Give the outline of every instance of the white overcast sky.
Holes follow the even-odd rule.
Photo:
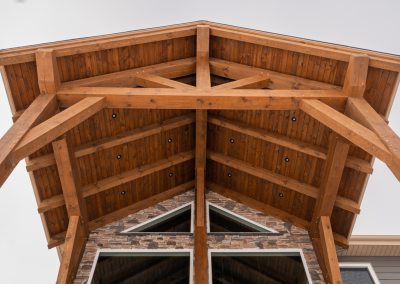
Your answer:
[[[0,0],[0,49],[127,31],[200,20],[204,20],[305,38],[374,50],[400,55],[400,19],[399,15],[400,1],[396,0],[362,1],[348,0],[320,1],[302,0],[269,1],[233,0],[224,1],[212,0],[191,1],[157,0],[136,1],[120,0],[79,0],[52,1],[36,0]],[[17,167],[0,190],[0,283],[56,283],[59,263],[56,249],[47,250],[45,237],[30,181],[23,160]],[[400,235],[400,184],[382,162],[376,160],[374,173],[370,179],[353,234],[373,235]],[[11,114],[3,85],[0,77],[0,135],[2,136],[12,124]],[[400,135],[400,99],[396,98],[389,120],[391,127]]]

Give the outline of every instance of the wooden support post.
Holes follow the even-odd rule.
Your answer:
[[[309,233],[311,238],[314,238],[317,230],[318,224],[322,216],[331,217],[337,198],[339,187],[350,145],[344,138],[334,132],[331,134],[327,158],[322,176],[322,180],[316,204],[314,210],[311,226]]]
[[[369,59],[368,55],[364,54],[351,54],[349,64],[348,66],[345,80],[343,88],[345,94],[350,97],[363,97],[365,91],[367,75],[368,71]]]
[[[201,90],[211,89],[210,67],[209,62],[209,55],[210,35],[210,31],[209,26],[203,25],[197,25],[197,55],[196,78],[196,87]]]
[[[81,244],[85,244],[85,238],[79,238],[82,228],[81,224],[82,220],[79,216],[71,216],[70,219],[66,236],[65,241],[64,249],[57,280],[56,284],[64,284],[73,283],[73,279],[75,276],[81,257],[76,256],[82,256],[83,251],[85,246]]]
[[[299,105],[300,109],[313,117],[345,138],[364,150],[387,164],[391,164],[393,158],[391,153],[375,133],[346,116],[337,111],[320,101],[316,100],[302,100]]]
[[[0,186],[2,186],[15,167],[23,157],[15,155],[14,151],[19,146],[21,141],[26,137],[30,129],[54,115],[55,112],[58,106],[55,95],[44,94],[37,97],[34,101],[11,127],[1,139],[0,142]]]
[[[349,98],[347,103],[346,110],[346,115],[362,125],[367,128],[374,132],[379,138],[382,143],[388,148],[393,157],[392,163],[387,164],[389,168],[400,182],[400,139],[398,135],[391,129],[383,119],[371,106],[365,99],[361,98]]]
[[[38,49],[36,52],[36,60],[38,77],[39,89],[42,94],[55,94],[61,86],[61,82],[56,58],[56,54],[54,49]]]
[[[91,97],[93,98],[87,98],[78,103],[41,124],[31,129],[27,135],[22,140],[14,152],[15,157],[19,159],[24,158],[48,144],[58,137],[65,133],[97,112],[106,107],[105,98]],[[20,121],[25,114],[24,114],[19,121]]]
[[[84,234],[79,237],[88,237],[89,234],[87,222],[87,214],[81,190],[79,173],[78,172],[78,166],[73,148],[73,144],[71,136],[69,132],[68,132],[58,140],[53,143],[53,148],[58,170],[66,206],[69,217],[74,216],[80,216],[82,223],[82,233]]]
[[[342,281],[335,245],[330,222],[330,218],[326,216],[322,216],[320,220],[319,225],[319,231],[321,242],[323,260],[330,279],[332,284],[342,284]]]

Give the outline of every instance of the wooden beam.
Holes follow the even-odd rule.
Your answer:
[[[59,271],[57,280],[56,284],[65,284],[72,283],[74,278],[73,271],[76,264],[74,260],[76,261],[76,255],[81,253],[79,250],[85,249],[79,246],[79,237],[81,229],[81,220],[79,216],[71,216],[69,222],[67,233],[66,233],[64,249]]]
[[[155,75],[147,73],[136,74],[136,85],[148,88],[164,88],[185,89],[195,89],[195,87],[176,81],[165,78]]]
[[[356,52],[365,53],[365,50],[350,48],[302,39],[278,35],[273,35],[255,31],[236,28],[236,30],[232,30],[232,27],[228,27],[221,25],[210,23],[210,35],[240,41],[266,46],[286,50],[312,55],[346,62],[350,62],[350,56]],[[399,72],[400,70],[400,63],[393,57],[389,58],[381,54],[374,52],[370,57],[369,66]]]
[[[83,198],[102,192],[106,190],[120,185],[140,178],[142,177],[156,172],[189,160],[194,158],[195,154],[194,150],[189,150],[167,158],[127,171],[85,186],[81,188]],[[64,195],[60,194],[50,198],[42,200],[41,204],[39,205],[38,212],[42,213],[66,204],[65,201]]]
[[[321,190],[315,187],[276,173],[253,165],[245,162],[214,151],[208,150],[207,153],[207,158],[217,162],[252,175],[266,180],[276,184],[290,189],[305,195],[317,199]],[[349,199],[339,196],[335,196],[334,201],[334,205],[345,210],[358,214],[360,213],[359,205],[355,202]]]
[[[319,100],[323,102],[337,110],[344,111],[347,99],[342,91],[332,90],[226,90],[213,90],[171,89],[123,88],[89,87],[66,88],[62,87],[56,95],[61,107],[69,107],[88,97],[106,97],[107,108],[154,109],[233,109],[256,110],[294,110],[298,109],[300,100]]]
[[[214,90],[225,89],[259,89],[268,88],[270,81],[269,76],[264,74],[260,74],[235,81],[227,83],[213,87]]]
[[[206,226],[195,226],[195,249],[194,253],[195,261],[195,283],[208,284],[208,270],[207,247],[207,239]]]
[[[389,168],[400,182],[400,139],[398,135],[392,130],[382,118],[371,106],[365,99],[361,98],[349,98],[346,108],[346,114],[352,119],[375,133],[379,138],[381,142],[385,145],[392,155],[393,159],[391,164],[387,164]]]
[[[343,89],[347,96],[352,97],[363,97],[365,91],[366,85],[367,75],[368,71],[369,59],[368,55],[364,54],[351,54],[349,63],[348,67],[344,84]]]
[[[167,40],[184,37],[192,36],[196,34],[196,26],[192,23],[179,26],[171,27],[166,27],[150,30],[144,30],[126,33],[119,35],[108,35],[95,38],[92,37],[85,39],[69,41],[43,45],[39,47],[54,48],[57,57],[61,57],[65,56],[85,53],[116,48],[153,42]],[[0,66],[26,62],[35,61],[35,51],[38,47],[35,48],[22,48],[15,52],[8,52],[0,53]]]
[[[139,128],[116,135],[111,137],[98,140],[77,146],[74,150],[76,159],[77,158],[113,147],[147,137],[185,125],[195,122],[195,113],[189,113],[191,114],[184,115],[157,123]],[[32,159],[28,162],[26,168],[28,172],[36,170],[56,164],[54,154],[49,154]]]
[[[209,26],[203,25],[199,25],[197,28],[197,56],[196,79],[196,87],[201,90],[206,90],[211,88],[210,68],[209,61],[209,53],[210,37],[210,33]]]
[[[268,87],[269,89],[302,90],[342,90],[341,87],[316,81],[310,80],[295,76],[288,75],[264,69],[219,59],[214,58],[210,58],[210,62],[211,74],[235,80],[240,80],[248,78],[250,76],[262,76],[270,79]]]
[[[156,195],[133,204],[91,221],[88,223],[89,231],[92,231],[103,226],[120,219],[124,218],[129,215],[150,207],[181,194],[193,189],[195,185],[195,181],[194,180],[178,186]],[[51,239],[48,244],[48,248],[50,249],[57,246],[62,244],[65,242],[66,232],[63,232],[59,234],[51,237]]]
[[[322,216],[319,222],[319,230],[321,238],[322,251],[324,262],[331,280],[333,284],[343,284],[342,280],[335,246],[332,230],[330,222],[330,218],[327,216]]]
[[[306,142],[295,139],[290,138],[284,135],[280,135],[273,132],[268,131],[258,128],[250,126],[244,123],[216,116],[208,116],[208,122],[257,138],[261,139],[265,141],[280,145],[318,158],[326,160],[327,158],[328,149]],[[367,161],[350,156],[348,156],[346,160],[345,166],[360,171],[370,174],[372,174],[373,170],[371,164]]]
[[[71,107],[47,120],[29,131],[14,151],[14,156],[20,159],[24,158],[33,153],[54,140],[88,118],[102,109],[106,106],[104,98],[98,97],[92,97],[85,99]]]
[[[41,94],[55,94],[61,86],[61,84],[58,66],[55,51],[54,49],[38,49],[36,52],[36,60],[38,79],[39,87]]]
[[[312,241],[313,248],[319,264],[319,266],[322,272],[325,282],[325,283],[329,284],[332,283],[331,279],[326,266],[325,261],[323,254],[322,243],[321,238],[313,238]]]
[[[139,68],[102,75],[84,79],[67,82],[62,84],[64,88],[87,87],[136,87],[136,76],[143,73],[157,75],[166,78],[175,78],[195,74],[196,72],[196,60],[195,56],[190,58],[183,59],[165,63],[157,64]]]
[[[342,136],[367,152],[389,165],[392,163],[392,155],[385,145],[380,140],[375,133],[344,115],[335,110],[318,100],[304,100],[300,102],[300,109],[304,111]]]
[[[16,156],[14,152],[21,143],[22,140],[27,136],[30,129],[54,115],[54,113],[58,106],[55,95],[45,94],[47,95],[39,95],[15,123],[0,140],[0,186],[2,186],[15,167],[23,157]]]
[[[81,218],[82,226],[82,235],[79,237],[87,238],[89,234],[88,227],[86,207],[85,207],[81,189],[81,182],[78,170],[79,168],[74,154],[72,138],[70,133],[67,133],[58,140],[52,143],[56,162],[62,189],[67,211],[70,218],[73,216],[78,216]]]
[[[26,110],[27,109],[22,109],[22,110],[15,112],[15,113],[12,117],[13,123],[15,123],[22,115]]]
[[[310,231],[310,237],[313,238],[317,230],[318,224],[322,216],[326,216],[331,217],[335,205],[337,200],[339,187],[341,181],[346,159],[348,155],[350,144],[337,133],[333,132],[331,134],[327,159],[323,170],[320,188],[314,210],[312,220]]]
[[[206,225],[205,216],[205,192],[204,188],[205,182],[206,153],[207,141],[207,110],[196,110],[196,158],[195,160],[196,166],[196,226],[201,227]]]

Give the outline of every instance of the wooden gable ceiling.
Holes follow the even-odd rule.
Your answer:
[[[206,22],[199,22],[164,28],[1,51],[0,58],[2,73],[15,122],[40,94],[43,87],[38,75],[35,51],[39,48],[52,48],[56,60],[61,86],[58,97],[61,113],[77,102],[74,98],[95,96],[89,87],[127,88],[124,94],[133,98],[136,91],[145,92],[150,97],[160,89],[147,91],[141,87],[179,87],[181,83],[196,87],[197,24],[210,25],[209,49],[211,80],[211,88],[223,91],[226,83],[233,82],[253,76],[261,76],[239,84],[248,88],[279,90],[322,90],[341,91],[345,83],[351,53],[367,53],[370,59],[363,97],[375,111],[384,118],[388,117],[399,82],[400,58],[390,55],[242,29]],[[292,103],[291,99],[280,104],[270,103],[275,107],[229,107],[230,101],[219,101],[223,108],[208,103],[207,124],[207,138],[206,187],[222,194],[308,230],[311,228],[317,199],[327,166],[331,129]],[[110,104],[69,130],[77,160],[79,179],[86,210],[89,231],[178,193],[194,187],[195,173],[196,119],[195,108],[166,101],[164,106],[156,103],[154,108],[140,108],[141,99],[130,103]],[[40,212],[43,216],[50,248],[64,242],[69,220],[53,146],[50,142],[28,156],[27,169],[31,174]],[[332,227],[337,243],[346,246],[354,224],[369,176],[372,172],[373,156],[351,142],[331,219]],[[347,100],[326,100],[315,91],[321,100],[343,113]],[[153,74],[174,80],[178,85],[169,81],[154,83]],[[187,89],[181,96],[191,96]],[[84,92],[78,87],[86,87]]]

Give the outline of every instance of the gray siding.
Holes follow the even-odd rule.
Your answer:
[[[400,257],[350,257],[344,256],[342,257],[338,256],[339,262],[358,262],[371,263],[378,277],[382,284],[400,284]]]

